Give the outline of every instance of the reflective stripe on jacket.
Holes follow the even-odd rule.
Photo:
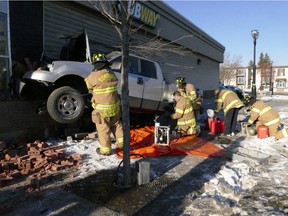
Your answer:
[[[192,125],[196,124],[196,120],[195,119],[193,110],[192,105],[189,100],[182,96],[178,101],[176,101],[175,109],[175,113],[171,115],[171,118],[174,119],[178,119],[177,124],[178,126],[189,125],[193,126]]]
[[[230,109],[235,108],[240,108],[244,106],[243,102],[240,100],[236,93],[230,90],[225,89],[221,89],[218,93],[215,98],[215,112],[218,113],[222,108],[224,111],[224,116]]]
[[[185,87],[185,92],[184,92],[179,89],[177,90],[180,91],[182,96],[187,98],[191,101],[192,105],[198,102],[198,104],[202,105],[201,99],[202,99],[200,95],[198,94],[197,90],[193,84],[187,83]]]
[[[263,125],[270,126],[276,124],[280,124],[280,121],[279,114],[268,105],[262,101],[256,101],[251,107],[251,112],[250,117],[248,121],[249,124],[253,124],[256,120],[260,122]]]
[[[111,117],[117,115],[120,111],[120,102],[117,90],[118,79],[112,70],[107,68],[108,69],[104,69],[97,71],[97,70],[92,72],[85,80],[88,89],[92,90],[93,88],[93,96],[91,100],[92,104],[92,107],[96,110],[98,110],[102,117]]]

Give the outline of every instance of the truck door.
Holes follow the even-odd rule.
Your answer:
[[[143,99],[141,107],[141,109],[153,110],[157,110],[158,107],[161,100],[161,97],[163,93],[162,91],[163,89],[163,82],[162,78],[158,77],[157,76],[157,69],[160,70],[155,63],[144,59],[140,59],[141,69],[141,76],[143,80],[143,88],[144,86],[143,93]]]
[[[142,76],[140,76],[141,70],[140,59],[132,56],[130,56],[129,59],[129,72],[128,76],[129,94],[129,100],[130,108],[134,108],[139,109],[141,106],[143,94],[144,85],[144,81]],[[115,64],[115,62],[121,62],[121,58],[123,57],[119,56],[110,63],[112,63],[112,68],[115,72],[116,76],[117,76],[119,81],[118,84],[118,93],[121,94],[121,68],[120,70],[116,70],[113,68],[113,64]]]

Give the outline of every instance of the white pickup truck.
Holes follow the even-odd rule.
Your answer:
[[[91,62],[90,50],[86,31],[83,31],[84,37],[81,34],[73,39],[85,38],[86,42],[81,44],[86,44],[86,48],[85,61],[83,58],[78,61],[73,58],[73,61],[65,60],[54,61],[47,65],[46,69],[38,69],[33,71],[29,71],[25,73],[21,80],[19,90],[19,94],[28,99],[38,100],[42,100],[42,104],[47,105],[47,110],[50,116],[56,121],[60,123],[66,124],[74,122],[81,118],[86,108],[89,108],[91,95],[87,89],[84,80],[94,68]],[[164,79],[160,66],[157,62],[153,61],[130,54],[129,61],[129,73],[128,77],[130,110],[131,112],[148,113],[158,113],[162,112],[164,107],[171,103],[173,99],[172,95],[176,88],[175,84],[168,84]],[[119,80],[118,93],[121,93],[120,85],[121,81],[121,52],[114,51],[106,56],[111,64],[111,66]],[[75,45],[75,41],[72,43]]]

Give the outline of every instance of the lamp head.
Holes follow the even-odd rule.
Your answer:
[[[251,31],[251,35],[254,40],[255,40],[259,37],[259,33],[257,29],[256,31],[255,29]]]

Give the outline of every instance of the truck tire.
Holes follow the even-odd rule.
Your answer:
[[[56,89],[49,95],[47,102],[47,110],[50,116],[56,121],[63,124],[67,124],[72,123],[76,121],[81,118],[84,113],[85,109],[85,102],[83,97],[79,91],[73,88],[68,86],[64,86]]]

